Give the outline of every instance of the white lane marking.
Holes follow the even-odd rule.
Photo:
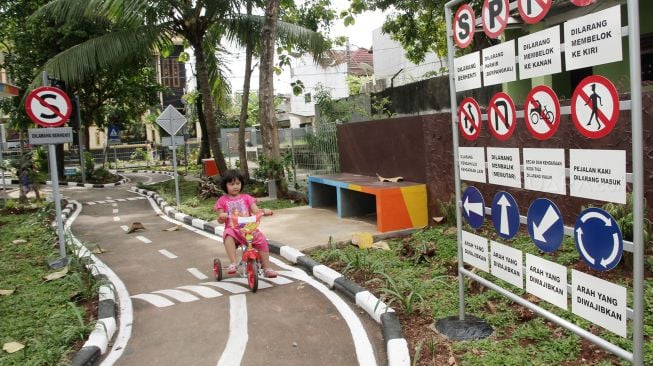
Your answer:
[[[374,353],[369,339],[365,330],[355,312],[348,306],[346,302],[323,284],[313,278],[300,269],[288,265],[276,258],[270,256],[270,261],[276,265],[287,270],[280,272],[284,275],[309,284],[322,293],[336,307],[348,326],[352,335],[352,339],[354,344],[359,365],[368,365],[373,366],[377,365]]]
[[[90,205],[94,205],[97,203],[95,202],[88,202],[85,204]]]
[[[201,280],[203,280],[209,278],[196,268],[188,268],[187,271],[189,272],[198,279]]]
[[[119,198],[121,199],[116,199],[116,201],[120,202],[124,202],[127,200],[123,198]]]
[[[171,259],[175,259],[178,258],[177,256],[170,252],[164,249],[158,251],[165,256]]]
[[[112,207],[116,207],[119,205],[116,203],[112,203]]]
[[[72,231],[68,231],[75,245],[78,249],[77,254],[80,258],[88,256],[93,261],[95,274],[105,274],[113,286],[118,299],[120,319],[118,333],[114,339],[112,348],[106,355],[100,366],[112,366],[121,356],[126,347],[130,337],[132,329],[133,313],[132,302],[126,287],[120,278],[103,262],[98,258],[87,250],[79,240],[73,235]],[[79,214],[82,210],[82,206],[78,201],[72,200],[71,202],[76,203],[77,208],[65,225],[65,229],[68,230]]]
[[[250,290],[246,288],[232,283],[218,282],[203,282],[202,285],[207,285],[216,287],[230,292],[236,294],[244,293],[249,291]]]
[[[181,289],[182,289],[195,292],[196,293],[205,298],[213,298],[217,297],[222,296],[222,294],[210,288],[202,286],[194,285],[188,285],[186,286],[180,286],[176,288]]]
[[[116,216],[114,216],[113,219],[113,221],[118,222],[116,221],[120,221],[120,217]]]
[[[107,202],[104,201],[97,201],[98,204],[103,204]]]
[[[223,279],[223,281],[228,282],[238,283],[243,285],[248,286],[248,279],[246,278],[237,277],[233,278],[229,278]],[[269,288],[273,286],[265,282],[259,281],[258,284],[258,289],[259,289]]]
[[[165,295],[173,298],[178,301],[183,302],[190,302],[199,300],[199,298],[193,295],[183,291],[172,289],[163,289],[165,290],[152,291],[154,292],[152,293]]]
[[[279,276],[275,278],[269,278],[262,276],[264,277],[260,277],[259,280],[263,280],[269,282],[271,282],[277,285],[283,285],[288,284],[293,282],[293,281],[284,277],[281,277]]]
[[[136,238],[144,243],[148,244],[151,243],[152,243],[152,241],[143,236],[136,236]]]
[[[162,296],[151,294],[137,294],[139,295],[135,295],[131,296],[131,298],[143,300],[157,307],[165,307],[174,305],[175,304],[171,301],[167,299]]]
[[[114,203],[115,201],[116,200],[109,199],[108,198],[106,202],[109,203]]]
[[[107,195],[106,200],[112,200],[112,197],[108,196]]]
[[[225,348],[217,364],[219,366],[225,366],[240,365],[243,357],[248,340],[248,323],[247,307],[245,295],[235,295],[230,297],[230,318],[229,337]]]
[[[121,225],[120,228],[124,230],[126,233],[129,229],[129,227],[127,225]]]

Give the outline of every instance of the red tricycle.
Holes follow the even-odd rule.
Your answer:
[[[236,230],[240,231],[246,239],[246,245],[237,244],[237,247],[243,251],[242,258],[238,266],[237,272],[242,277],[247,277],[248,286],[252,292],[256,292],[258,288],[258,278],[262,273],[261,258],[257,249],[252,246],[253,234],[260,224],[260,219],[263,214],[261,210],[255,216],[239,217],[233,212],[230,218],[230,225]],[[216,281],[221,281],[223,277],[222,269],[222,265],[219,259],[215,258],[213,262],[213,271]]]

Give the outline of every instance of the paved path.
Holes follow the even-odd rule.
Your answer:
[[[131,336],[124,349],[107,353],[111,359],[120,353],[115,365],[298,365],[315,364],[326,365],[387,364],[380,326],[357,308],[308,276],[301,270],[274,258],[275,268],[282,274],[275,280],[262,280],[258,293],[251,293],[239,279],[231,278],[218,283],[212,278],[211,267],[212,258],[218,257],[227,262],[226,255],[218,237],[182,227],[175,231],[164,231],[178,224],[161,214],[151,201],[129,190],[131,183],[113,188],[99,189],[63,188],[63,196],[81,203],[83,207],[72,226],[73,234],[91,249],[99,246],[107,252],[98,255],[125,283],[133,305],[133,322],[130,327]],[[127,173],[133,182],[170,179],[157,174]],[[146,228],[128,235],[125,230],[132,222],[141,222]],[[102,364],[114,364],[113,360]]]

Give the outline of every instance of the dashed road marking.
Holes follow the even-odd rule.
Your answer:
[[[113,221],[118,222],[116,221],[120,221],[120,217],[116,216],[113,218]]]
[[[132,295],[131,298],[143,300],[157,307],[166,307],[174,305],[175,304],[171,301],[167,299],[162,296],[151,294],[140,294],[136,295]]]
[[[248,341],[248,319],[246,299],[245,295],[235,295],[230,298],[230,318],[229,337],[225,348],[217,364],[219,366],[238,365],[241,363]]]
[[[186,290],[191,291],[192,291],[205,298],[213,298],[218,297],[223,295],[219,292],[207,287],[195,285],[188,285],[186,286],[180,286],[176,288]]]
[[[112,212],[114,214],[118,213],[119,211],[119,209],[113,209]]]
[[[190,302],[199,300],[199,298],[193,295],[183,291],[174,289],[165,289],[163,290],[153,291],[154,294],[159,294],[167,296],[172,298],[180,302]]]
[[[279,276],[275,278],[269,278],[262,276],[264,277],[259,277],[260,280],[271,282],[277,285],[283,285],[288,284],[293,282],[293,281],[284,277],[281,277]]]
[[[136,238],[146,244],[152,243],[152,241],[147,238],[143,236],[136,236]]]
[[[175,259],[178,258],[177,256],[170,252],[164,249],[158,251],[165,256],[171,259]]]
[[[222,281],[229,282],[230,282],[242,284],[246,286],[248,285],[248,281],[247,278],[235,277],[237,278],[227,278]],[[258,284],[258,288],[260,289],[269,288],[273,286],[263,281],[259,281]]]
[[[205,282],[200,284],[205,285],[207,285],[216,287],[230,292],[236,294],[244,293],[249,291],[249,289],[239,285],[231,283],[229,283],[213,281],[214,282]]]
[[[112,198],[109,196],[106,197],[107,200],[111,200]]]
[[[124,230],[126,233],[129,229],[129,227],[127,225],[121,225],[120,228]]]
[[[202,280],[209,278],[196,268],[188,268],[187,271],[197,278],[197,279]]]
[[[114,207],[117,207],[119,205],[116,203],[112,203],[113,208]]]

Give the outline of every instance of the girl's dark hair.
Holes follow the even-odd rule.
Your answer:
[[[245,183],[244,178],[240,171],[235,169],[230,169],[232,170],[228,170],[222,175],[220,185],[222,189],[226,194],[227,192],[227,183],[232,181],[237,180],[241,182],[241,192],[243,187],[244,189]]]

